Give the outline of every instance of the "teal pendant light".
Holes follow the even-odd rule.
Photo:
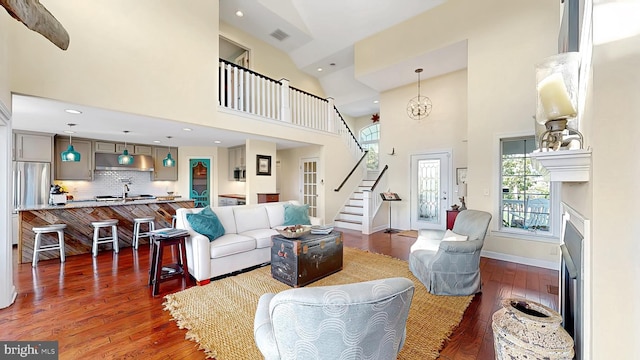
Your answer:
[[[126,150],[127,145],[126,138],[126,134],[130,131],[124,131],[125,135],[125,148],[122,154],[118,156],[118,163],[121,165],[129,165],[133,163],[133,156],[129,154],[127,148]]]
[[[71,134],[75,133],[71,130],[72,127],[76,125],[77,124],[68,123],[70,124],[66,124],[70,127],[70,130],[64,132],[70,133],[69,134],[69,144],[67,149],[61,153],[61,160],[64,162],[79,162],[81,158],[81,154],[75,150],[72,144],[72,141]]]
[[[172,158],[171,151],[171,146],[169,146],[169,151],[167,155],[163,160],[163,167],[175,167],[176,161]],[[167,136],[167,140],[168,138],[169,140],[173,137],[169,136]]]

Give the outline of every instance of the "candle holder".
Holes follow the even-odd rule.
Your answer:
[[[555,151],[564,148],[569,148],[574,141],[579,142],[579,148],[583,149],[583,135],[577,130],[568,128],[567,125],[568,120],[565,118],[563,119],[555,119],[547,121],[545,124],[546,131],[540,135],[538,145],[539,149],[547,149]]]
[[[536,65],[537,100],[536,117],[536,138],[540,151],[553,151],[563,149],[574,148],[577,142],[582,149],[582,134],[577,130],[577,109],[579,66],[580,59],[578,52],[569,52],[551,56]]]

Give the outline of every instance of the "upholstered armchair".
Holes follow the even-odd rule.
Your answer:
[[[414,291],[413,282],[406,278],[399,277],[335,286],[295,288],[275,294],[270,293],[262,295],[258,302],[254,324],[254,335],[257,346],[267,360],[278,359],[373,359],[396,359],[398,353],[404,344],[406,322]]]
[[[418,238],[410,249],[409,266],[412,272],[426,287],[429,292],[436,295],[471,295],[481,291],[480,260],[480,255],[486,233],[492,216],[487,212],[475,210],[463,210],[458,215],[453,226],[452,233],[438,230],[420,230]]]

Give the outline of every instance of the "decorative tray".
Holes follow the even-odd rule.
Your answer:
[[[294,226],[280,227],[275,229],[278,233],[284,237],[291,239],[296,239],[308,234],[311,232],[311,227],[304,225],[296,225]]]

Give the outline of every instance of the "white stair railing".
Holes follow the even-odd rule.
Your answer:
[[[308,128],[340,135],[343,139],[354,159],[359,159],[363,152],[355,137],[334,105],[332,98],[325,99],[290,86],[287,79],[275,80],[246,68],[219,59],[219,105],[224,108],[243,112],[273,120],[277,120]]]

